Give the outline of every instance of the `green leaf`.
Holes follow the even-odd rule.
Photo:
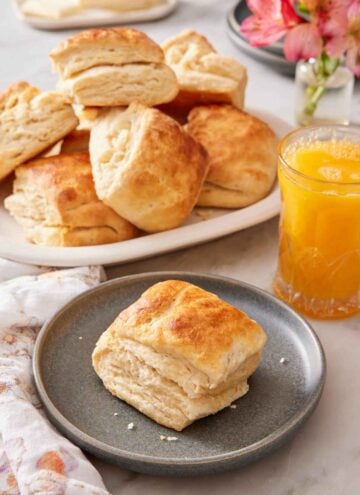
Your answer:
[[[325,70],[327,75],[329,76],[333,74],[337,68],[339,64],[339,59],[337,58],[327,57],[327,59],[325,63]]]
[[[303,17],[308,20],[310,19],[310,12],[305,3],[303,2],[296,2],[295,7],[296,12],[302,17]]]

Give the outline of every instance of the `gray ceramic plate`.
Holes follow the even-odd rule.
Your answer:
[[[120,278],[107,282],[75,299],[58,312],[42,329],[37,341],[34,357],[34,370],[37,387],[50,418],[59,430],[84,449],[101,458],[132,470],[151,474],[186,475],[213,473],[243,465],[269,453],[290,439],[313,411],[321,395],[325,374],[325,361],[321,345],[308,323],[286,305],[267,293],[244,283],[220,277],[180,272],[159,272]],[[263,326],[269,338],[260,366],[250,380],[250,392],[237,401],[237,409],[227,408],[215,415],[198,421],[180,433],[161,427],[131,407],[109,395],[91,367],[91,353],[99,336],[122,310],[137,299],[143,291],[156,282],[168,279],[184,279],[212,292],[245,311]],[[160,435],[178,436],[177,442],[160,441]],[[126,428],[131,421],[136,426],[132,431]],[[288,364],[280,364],[281,358],[287,358]]]
[[[233,42],[238,45],[241,49],[253,58],[258,60],[270,66],[276,70],[285,74],[293,75],[295,70],[295,63],[290,62],[283,57],[283,46],[281,40],[267,47],[259,48],[251,46],[246,38],[241,34],[239,26],[241,22],[251,14],[246,5],[246,1],[242,0],[235,5],[227,15],[228,33]]]

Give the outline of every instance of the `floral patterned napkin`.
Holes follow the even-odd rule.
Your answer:
[[[101,477],[80,450],[59,434],[45,417],[33,385],[31,360],[35,339],[42,324],[67,302],[82,292],[99,284],[104,278],[103,270],[99,267],[87,267],[59,270],[24,265],[0,259],[0,495],[109,495],[103,484]]]

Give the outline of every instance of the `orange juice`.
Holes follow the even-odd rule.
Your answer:
[[[360,311],[360,131],[339,126],[324,126],[319,128],[307,128],[297,131],[284,140],[280,146],[279,179],[282,197],[282,213],[280,225],[279,266],[274,282],[275,293],[301,311],[309,315],[326,318],[337,318]]]

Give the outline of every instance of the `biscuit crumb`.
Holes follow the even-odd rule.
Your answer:
[[[205,221],[211,218],[212,216],[212,210],[206,209],[195,209],[194,211],[195,215],[201,219],[203,221]]]
[[[289,361],[287,358],[283,357],[282,357],[279,362],[281,363],[279,364],[282,364],[287,365]]]
[[[128,424],[127,427],[128,430],[133,430],[134,428],[134,423],[132,422]]]
[[[178,439],[178,437],[172,436],[168,436],[160,435],[160,440],[163,441],[165,440],[169,442],[173,441],[177,441]]]
[[[229,407],[232,409],[236,409],[237,407],[237,405],[233,404],[232,403]]]
[[[84,338],[81,336],[79,336],[78,339],[81,340]]]

